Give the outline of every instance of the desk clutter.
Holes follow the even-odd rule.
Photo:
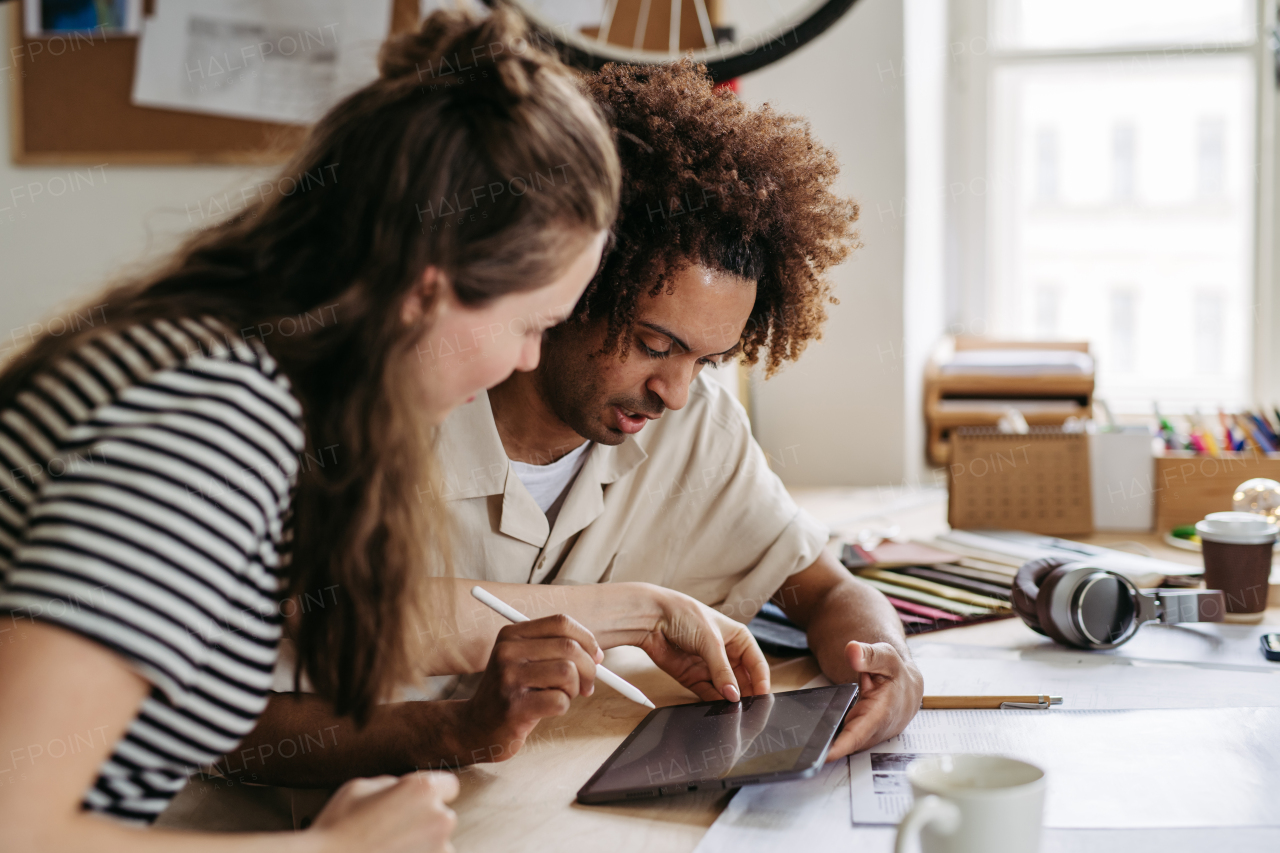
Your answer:
[[[1148,532],[1189,540],[1186,530],[1209,514],[1231,510],[1257,512],[1263,500],[1272,502],[1261,510],[1280,508],[1280,487],[1273,493],[1241,497],[1250,486],[1280,479],[1280,417],[1273,421],[1265,411],[1221,414],[1214,424],[1196,416],[1176,417],[1157,415],[1150,427],[1075,419],[1061,426],[1031,426],[1016,407],[1010,406],[997,426],[954,427],[950,432],[948,456],[948,523],[955,529],[1015,529],[1055,536],[1083,536],[1097,531]]]
[[[952,462],[954,430],[963,427],[994,427],[1010,407],[1017,408],[1027,424],[1035,426],[1060,426],[1069,419],[1090,418],[1094,381],[1095,365],[1085,342],[1043,342],[1001,341],[972,336],[945,337],[931,355],[924,372],[924,411],[929,462],[941,466]]]
[[[1019,569],[1031,560],[1053,558],[1065,561],[1087,560],[1097,569],[1118,572],[1136,587],[1185,586],[1198,582],[1198,568],[1105,548],[1016,531],[985,530],[980,532],[953,530],[928,540],[905,542],[883,541],[870,547],[855,543],[844,544],[840,562],[860,579],[882,592],[894,607],[908,636],[1013,617],[1012,590]],[[798,655],[809,651],[804,632],[788,620],[782,610],[768,603],[749,626],[764,651],[778,655]]]
[[[902,734],[830,766],[816,779],[739,791],[703,839],[695,853],[736,853],[805,847],[885,853],[895,849],[896,822],[913,806],[911,768],[917,763],[967,755],[1006,755],[1042,769],[1047,782],[1038,847],[1015,847],[1052,853],[1184,853],[1228,849],[1242,853],[1280,850],[1280,741],[1272,735],[1280,726],[1280,666],[1258,654],[1258,640],[1275,625],[1155,626],[1121,649],[1078,653],[1037,637],[1002,647],[946,643],[942,634],[908,639],[929,693],[1012,693],[1029,691],[1063,695],[1064,702],[1047,710],[922,710]]]

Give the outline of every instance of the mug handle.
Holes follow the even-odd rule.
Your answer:
[[[960,825],[960,811],[955,804],[935,795],[929,795],[915,803],[899,825],[895,843],[895,853],[907,853],[907,842],[911,837],[918,836],[921,829],[930,824],[936,824],[936,829],[943,834],[952,834]]]

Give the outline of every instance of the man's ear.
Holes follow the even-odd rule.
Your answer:
[[[423,272],[418,281],[406,292],[401,304],[401,319],[406,326],[417,324],[426,315],[430,313],[440,294],[443,276],[439,269],[429,265]]]

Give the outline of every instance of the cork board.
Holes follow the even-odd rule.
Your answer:
[[[41,165],[80,164],[185,164],[208,163],[262,164],[284,161],[306,134],[305,127],[134,106],[130,100],[138,41],[135,36],[63,35],[55,39],[28,39],[23,35],[21,3],[9,3],[11,50],[6,50],[11,89],[11,158],[16,164]],[[417,25],[418,0],[394,0],[392,31],[405,31]]]
[[[1065,433],[1054,427],[1033,428],[1030,434],[1002,434],[990,428],[962,428],[955,431],[953,453],[948,475],[949,489],[948,523],[955,529],[1011,529],[1058,536],[1079,535],[1093,532],[1089,457],[1087,435]]]

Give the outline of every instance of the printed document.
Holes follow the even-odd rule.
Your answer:
[[[896,824],[911,806],[912,798],[905,771],[910,761],[923,756],[950,753],[989,753],[1013,756],[1040,766],[1048,775],[1045,827],[1072,829],[1107,829],[1280,826],[1280,711],[1277,707],[1106,711],[1035,711],[997,710],[921,711],[901,735],[850,758],[851,817],[855,824]]]
[[[391,0],[168,0],[157,5],[157,14],[146,19],[138,50],[132,98],[137,105],[284,123],[311,124],[347,94],[377,78],[376,55],[390,28]]]

